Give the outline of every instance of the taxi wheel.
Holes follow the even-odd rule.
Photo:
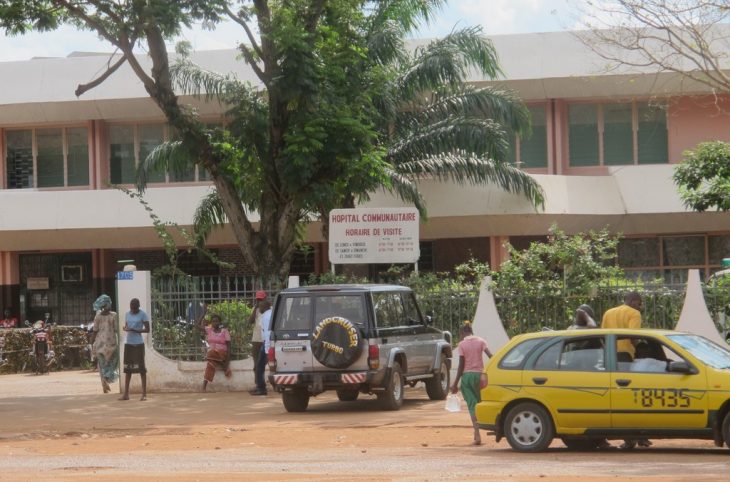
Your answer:
[[[728,448],[730,448],[730,412],[728,412],[725,416],[722,425],[722,435],[724,439],[725,443]]]
[[[504,433],[510,445],[514,450],[522,452],[536,452],[545,451],[552,441],[554,434],[553,426],[551,418],[547,411],[541,406],[535,403],[529,402],[525,402],[517,405],[510,410],[505,419]]]

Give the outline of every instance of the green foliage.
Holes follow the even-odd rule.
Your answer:
[[[74,367],[80,367],[84,361],[84,352],[88,343],[86,331],[78,327],[60,326],[53,326],[52,331],[52,340],[56,361],[49,369],[56,370]],[[35,371],[35,357],[31,354],[32,344],[32,338],[29,327],[20,329],[14,329],[0,330],[0,337],[4,337],[4,357],[8,362],[0,366],[0,373],[8,373],[31,372]]]
[[[700,212],[712,209],[723,211],[730,210],[730,144],[719,141],[701,143],[693,150],[684,151],[684,162],[676,166],[673,176],[674,182],[678,186],[681,199],[688,208]]]

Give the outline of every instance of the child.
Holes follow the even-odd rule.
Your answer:
[[[451,388],[452,393],[457,393],[460,379],[462,395],[467,404],[474,431],[474,445],[481,445],[481,439],[475,415],[476,404],[480,402],[480,390],[487,385],[482,385],[482,376],[487,377],[484,373],[484,364],[482,352],[491,358],[492,354],[488,348],[485,340],[474,335],[470,320],[466,321],[460,330],[461,341],[458,346],[459,356],[459,364],[455,380]]]

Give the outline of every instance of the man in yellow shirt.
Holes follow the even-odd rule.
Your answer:
[[[642,298],[638,292],[633,291],[626,294],[623,305],[608,310],[603,314],[601,328],[622,328],[637,329],[641,328],[641,316]],[[617,341],[617,350],[619,357],[622,352],[626,354],[627,361],[633,360],[635,352],[635,348],[631,339],[621,339]],[[621,447],[624,449],[633,449],[637,444],[642,447],[648,447],[653,444],[646,438],[639,438],[635,439],[626,439]]]
[[[623,305],[608,310],[603,314],[601,328],[623,328],[636,329],[641,328],[641,315],[642,299],[640,293],[633,291],[626,294]],[[617,352],[627,352],[633,360],[635,348],[630,339],[622,339],[617,342]]]

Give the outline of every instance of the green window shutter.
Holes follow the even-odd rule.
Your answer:
[[[111,183],[116,184],[133,184],[135,180],[134,131],[133,126],[127,125],[119,125],[115,126],[111,126],[109,131],[110,137],[110,175]]]
[[[64,162],[62,133],[62,129],[38,129],[36,132],[37,154],[37,179],[38,187],[64,187]]]
[[[632,108],[631,104],[605,104],[603,107],[604,129],[603,139],[604,141],[604,165],[629,165],[634,164],[633,147],[632,112]]]
[[[520,140],[520,155],[521,167],[526,168],[543,168],[547,167],[547,124],[545,106],[530,107],[532,122],[532,135],[528,138]]]
[[[10,189],[17,189],[34,187],[33,176],[32,130],[28,130],[6,131],[6,157],[7,179],[7,187]]]
[[[67,138],[68,152],[67,156],[68,182],[68,186],[87,186],[89,183],[89,154],[87,128],[71,128],[67,129]]]
[[[652,106],[644,103],[638,105],[638,115],[639,119],[638,130],[638,160],[639,164],[664,164],[668,163],[668,137],[666,119],[666,108],[663,106]]]
[[[150,153],[158,146],[164,142],[164,129],[162,124],[156,124],[154,125],[141,125],[138,127],[139,141],[139,163],[142,164]],[[164,169],[156,169],[149,172],[147,178],[148,182],[165,182],[166,178]]]
[[[570,166],[595,166],[599,165],[599,144],[597,114],[597,106],[586,104],[569,105],[568,115],[569,119],[569,144]]]

